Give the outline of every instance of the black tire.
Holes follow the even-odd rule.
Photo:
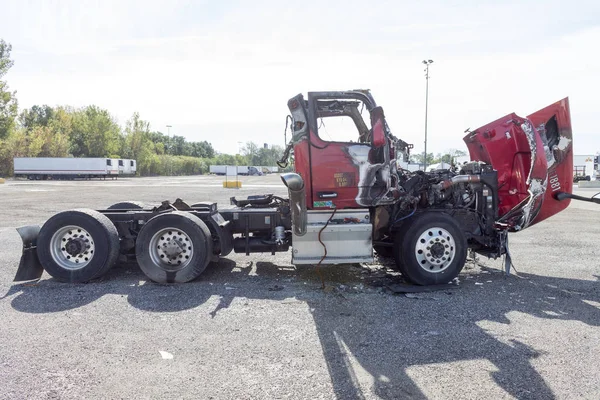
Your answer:
[[[374,244],[373,249],[380,257],[387,258],[393,258],[394,256],[394,248],[391,246],[375,245]]]
[[[206,268],[212,257],[213,246],[211,234],[205,223],[199,218],[188,212],[175,211],[170,213],[161,214],[149,220],[141,229],[136,242],[136,255],[139,266],[149,279],[158,283],[184,283],[196,279]],[[176,259],[182,262],[182,266],[169,264],[174,260],[158,259],[160,251],[155,250],[155,240],[170,240],[172,232],[174,238],[180,239],[175,236],[179,232],[180,237],[191,243],[188,249],[182,248],[183,252],[178,255]],[[185,259],[187,251],[191,251],[191,258]],[[156,236],[162,231],[166,231],[164,235]],[[180,244],[185,243],[180,240]],[[172,228],[173,232],[168,230]]]
[[[144,208],[144,203],[136,201],[126,201],[122,202],[116,203],[107,208],[109,210],[139,210]]]
[[[394,249],[396,264],[407,280],[415,284],[424,285],[445,284],[454,279],[460,272],[464,266],[467,254],[467,244],[465,236],[455,219],[447,214],[440,212],[429,212],[416,217],[405,227],[402,234],[396,235]],[[447,257],[452,256],[449,264]]]
[[[104,275],[116,262],[119,254],[119,239],[117,230],[112,222],[105,216],[97,211],[85,209],[78,209],[59,213],[50,218],[41,228],[37,241],[37,252],[40,262],[46,271],[57,280],[73,283],[83,283]],[[60,248],[59,242],[67,242],[63,237],[61,241],[60,236],[63,231],[77,242],[74,246],[81,249],[76,255],[66,256],[64,250]],[[93,255],[85,253],[85,239],[93,246],[91,251]],[[76,235],[77,228],[86,235],[80,239]],[[82,260],[80,264],[75,264],[72,260]],[[76,227],[69,231],[67,227]]]

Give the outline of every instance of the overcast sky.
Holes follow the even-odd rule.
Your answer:
[[[151,123],[151,129],[165,131],[167,123],[173,126],[171,133],[185,136],[188,140],[208,140],[220,152],[236,153],[239,140],[282,145],[287,100],[299,92],[370,88],[379,104],[383,106],[394,135],[415,144],[415,151],[423,150],[425,87],[422,59],[434,59],[431,69],[428,150],[435,152],[464,147],[461,139],[466,128],[475,128],[512,111],[523,116],[564,97],[570,97],[576,155],[600,151],[600,129],[598,125],[600,82],[600,1],[375,1],[275,1],[264,0],[242,1],[60,1],[0,0],[1,19],[0,36],[13,45],[15,65],[6,77],[11,88],[16,90],[21,109],[36,104],[84,106],[93,103],[109,110],[123,125],[135,110]]]

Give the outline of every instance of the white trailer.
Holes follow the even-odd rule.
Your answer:
[[[95,178],[118,177],[119,173],[118,164],[118,159],[102,158],[14,158],[14,177],[26,177],[31,180],[60,179],[71,179],[82,178],[86,179]]]
[[[130,176],[136,175],[137,167],[137,165],[136,160],[130,159],[118,159],[118,169],[119,175]]]
[[[225,165],[210,165],[209,167],[209,171],[211,174],[222,175],[226,175],[227,171],[227,166]]]
[[[212,165],[208,167],[211,174],[222,175],[226,175],[226,174],[230,175],[229,171],[235,167],[237,175],[263,175],[263,173],[258,167],[252,166],[229,166],[231,168],[228,170],[226,165]]]

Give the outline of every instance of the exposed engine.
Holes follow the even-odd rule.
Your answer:
[[[453,169],[445,169],[427,172],[421,171],[412,172],[404,170],[398,171],[400,196],[397,202],[387,210],[390,214],[389,227],[393,230],[399,229],[406,220],[407,223],[414,214],[427,210],[445,212],[460,220],[465,232],[469,235],[468,239],[484,246],[492,247],[495,236],[494,226],[497,216],[498,203],[497,194],[497,173],[491,166],[481,162],[473,161]]]

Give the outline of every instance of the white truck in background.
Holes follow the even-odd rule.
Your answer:
[[[114,179],[120,176],[128,176],[136,174],[137,166],[136,160],[126,159],[98,158],[69,158],[47,157],[40,157],[38,158],[14,158],[14,174],[15,178],[26,178],[30,180],[46,180],[48,179],[59,180],[103,178],[109,177]]]
[[[230,174],[232,170],[235,171],[237,175],[264,175],[260,167],[250,166],[238,166],[216,165],[211,165],[209,168],[209,173],[217,175],[225,175],[229,172]]]
[[[279,172],[279,167],[275,166],[259,166],[256,168],[259,168],[264,174],[277,173]]]

